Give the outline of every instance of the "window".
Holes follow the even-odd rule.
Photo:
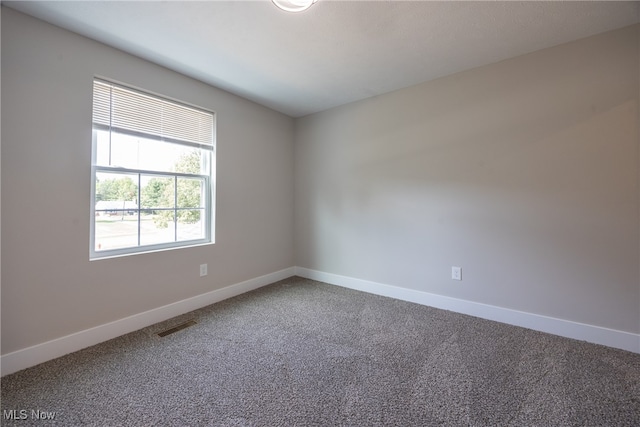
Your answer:
[[[93,87],[91,243],[90,259],[208,243],[212,243],[215,163],[214,116],[211,112],[95,78]]]

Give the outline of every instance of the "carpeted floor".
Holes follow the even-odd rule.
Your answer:
[[[2,425],[121,426],[598,426],[640,426],[640,355],[311,281],[294,277],[3,378],[1,382]],[[193,318],[199,323],[163,338],[156,333]],[[36,420],[37,410],[56,414],[53,421]]]

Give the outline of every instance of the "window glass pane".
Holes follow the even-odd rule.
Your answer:
[[[174,157],[175,162],[172,171],[179,173],[196,174],[206,175],[208,172],[204,159],[208,152],[204,150],[185,147],[183,151],[182,151]]]
[[[179,177],[177,180],[177,208],[204,208],[204,195],[204,183],[203,179],[196,179]]]
[[[195,209],[193,210],[178,210],[177,235],[177,240],[180,241],[201,239],[205,238],[205,232],[204,209]]]
[[[95,225],[95,252],[107,250],[138,246],[138,214],[134,211],[122,211],[100,212],[100,215],[96,210]]]
[[[109,132],[93,129],[96,136],[95,152],[96,160],[96,165],[105,166],[110,166],[110,153]]]
[[[138,194],[138,175],[115,173],[97,173],[95,188],[95,251],[99,251],[134,246],[138,245],[138,208],[137,204]]]
[[[105,172],[96,172],[95,195],[95,207],[96,213],[105,211],[126,210],[137,209],[138,191],[138,174],[129,174]]]
[[[166,176],[144,175],[141,175],[141,209],[166,208],[175,208],[175,177]]]
[[[149,245],[176,242],[175,233],[176,228],[174,218],[176,212],[172,209],[170,210],[145,210],[141,211],[140,240],[140,245]]]
[[[197,148],[130,135],[100,130],[96,130],[97,140],[96,164],[100,166],[107,166],[163,172],[174,172],[200,174],[208,174],[206,162],[202,161],[207,151]]]

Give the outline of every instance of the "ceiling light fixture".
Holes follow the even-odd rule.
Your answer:
[[[279,8],[285,11],[290,12],[302,12],[310,8],[317,0],[272,0],[273,3]]]

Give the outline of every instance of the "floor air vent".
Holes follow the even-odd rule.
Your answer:
[[[188,321],[171,328],[164,331],[158,333],[157,335],[161,337],[165,337],[166,336],[174,333],[186,328],[197,324],[197,322],[193,320]]]

